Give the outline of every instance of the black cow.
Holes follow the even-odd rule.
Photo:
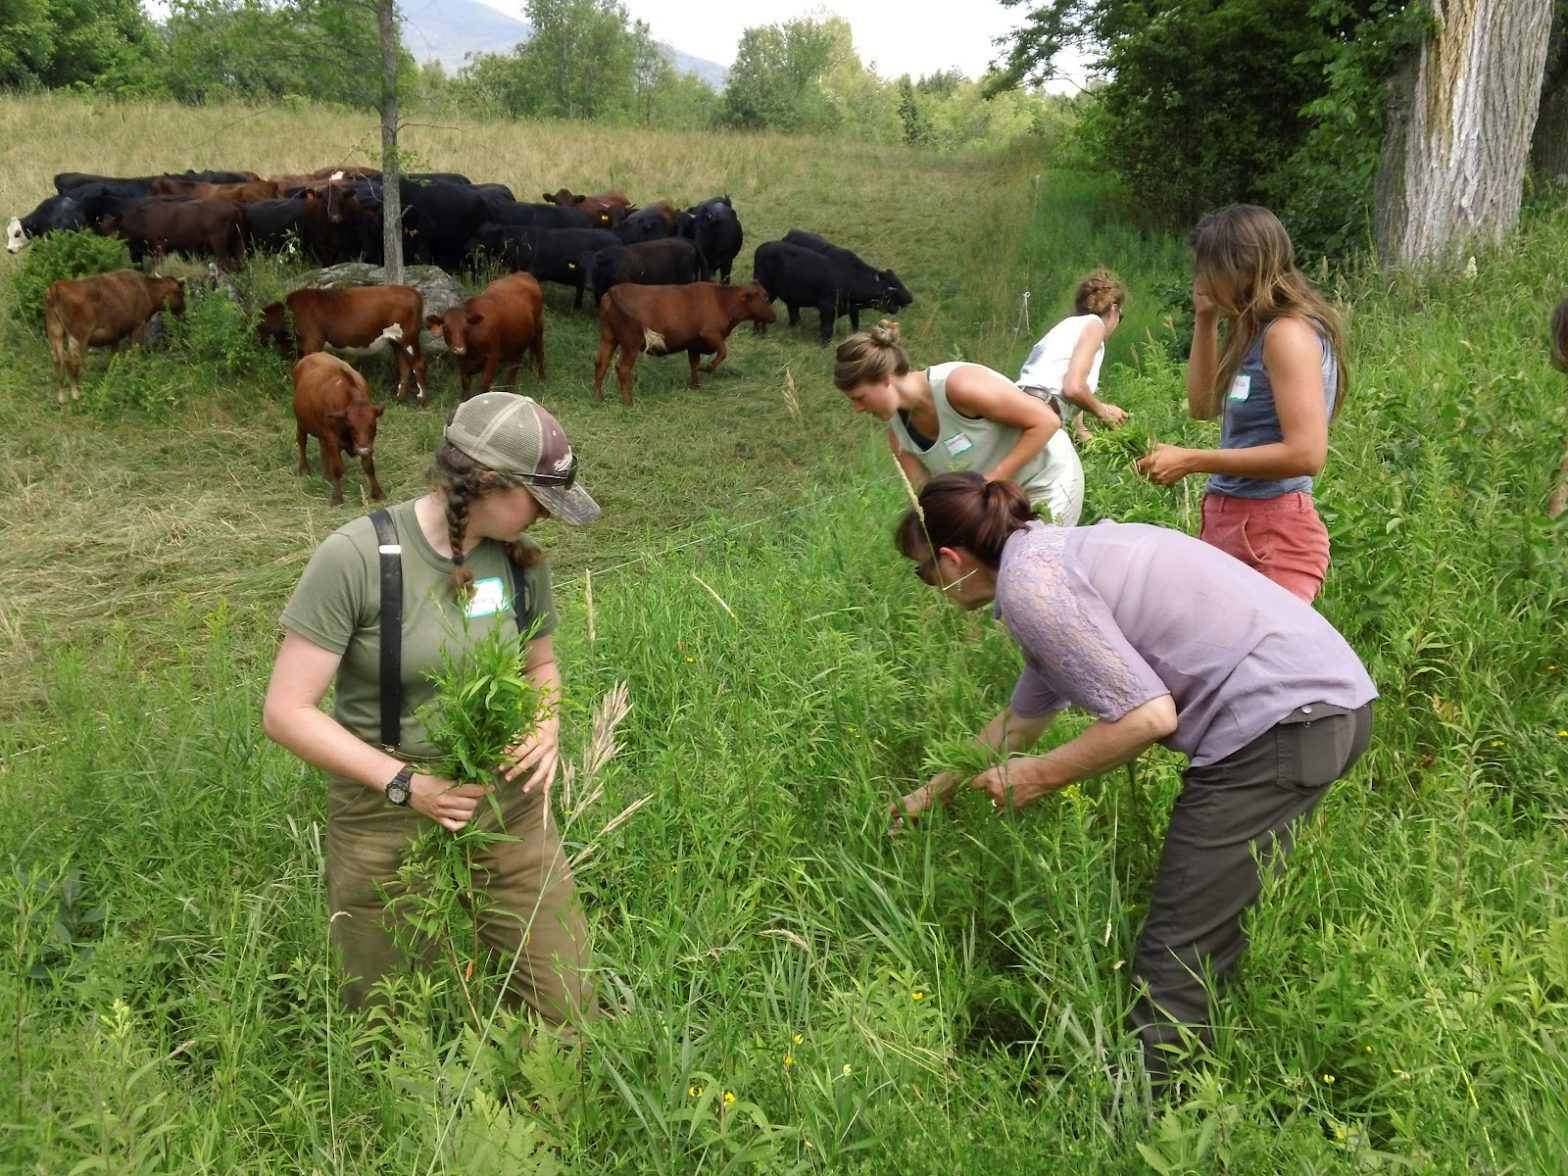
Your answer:
[[[755,278],[767,290],[771,300],[782,300],[788,309],[790,325],[798,325],[800,307],[816,307],[820,316],[820,340],[825,346],[832,338],[834,321],[838,315],[849,315],[852,329],[859,330],[859,311],[870,308],[894,314],[913,299],[892,271],[876,271],[845,249],[822,254],[798,245],[778,241],[765,243],[756,250],[754,265]]]
[[[577,208],[546,203],[509,202],[496,199],[488,201],[490,213],[487,219],[498,224],[549,229],[587,230],[596,228],[595,219],[592,215]]]
[[[276,252],[287,248],[291,237],[304,255],[324,265],[360,258],[364,253],[364,222],[369,215],[360,203],[355,189],[347,185],[326,184],[304,189],[289,198],[248,202],[244,207],[244,233],[247,247]]]
[[[825,255],[830,248],[834,248],[832,242],[820,235],[807,231],[792,228],[787,232],[782,240],[786,243],[800,246]]]
[[[512,270],[525,270],[542,282],[549,281],[568,286],[574,290],[573,309],[581,309],[583,292],[588,280],[585,258],[598,251],[619,244],[613,234],[605,230],[586,228],[555,229],[535,227],[491,224],[485,226],[476,238],[484,241],[492,255]]]
[[[100,185],[118,195],[144,197],[160,176],[132,177],[110,177],[84,173],[67,172],[58,174],[53,178],[57,193],[74,195],[80,189],[90,185]]]
[[[86,228],[92,223],[87,219],[80,201],[70,195],[58,195],[46,199],[26,216],[9,218],[6,229],[6,250],[11,253],[18,253],[34,239],[46,233]]]
[[[425,183],[403,178],[398,185],[402,204],[405,248],[414,260],[454,271],[462,267],[467,243],[486,221],[493,219],[484,196],[468,185],[439,180]]]
[[[596,301],[614,285],[625,283],[644,285],[666,285],[687,284],[696,280],[701,259],[694,243],[682,238],[666,238],[628,245],[614,245],[584,257],[584,267],[589,273],[589,282]]]
[[[658,201],[633,211],[613,229],[622,243],[632,244],[637,242],[680,235],[683,214],[667,201]]]
[[[733,263],[743,244],[743,231],[728,194],[710,199],[688,210],[689,219],[682,224],[682,235],[693,240],[699,252],[699,280],[708,281],[716,274],[727,284],[730,280]]]
[[[913,296],[892,270],[878,270],[849,249],[835,245],[823,236],[803,230],[790,229],[783,239],[785,243],[801,246],[838,261],[864,278],[877,281],[887,286],[891,292],[891,306],[877,307],[894,313],[913,302]],[[858,323],[852,313],[852,323],[858,330]]]

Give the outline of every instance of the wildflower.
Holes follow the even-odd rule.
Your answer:
[[[787,1067],[792,1066],[794,1061],[792,1054],[786,1054],[783,1060],[783,1064]]]
[[[1371,1055],[1374,1051],[1373,1047],[1369,1044],[1364,1047],[1364,1051],[1367,1055]]]
[[[687,654],[684,658],[685,663],[691,664],[695,662],[695,658]]]
[[[911,999],[917,1002],[924,1000],[924,991],[918,989],[911,992]]]
[[[1502,741],[1498,740],[1494,740],[1490,742],[1490,748],[1499,748],[1503,746]]]
[[[670,873],[678,872],[678,865],[673,864],[669,867]]]
[[[1559,729],[1557,733],[1558,737],[1563,738],[1568,738],[1568,729]]]
[[[803,1041],[803,1034],[797,1033],[793,1036],[792,1040],[795,1045],[800,1045]]]
[[[723,1097],[723,1102],[726,1107],[733,1105],[736,1100],[736,1095],[730,1091],[725,1091]]]
[[[843,1064],[842,1073],[846,1077],[851,1075],[853,1071],[852,1065],[847,1062]]]
[[[1404,1081],[1409,1081],[1412,1075],[1408,1072],[1391,1066],[1391,1072],[1397,1077]]]
[[[1322,1075],[1322,1081],[1326,1084],[1332,1085],[1336,1080],[1334,1075],[1330,1073],[1326,1073]]]
[[[688,1097],[693,1098],[699,1097],[703,1093],[703,1088],[695,1085],[689,1086],[687,1091]]]

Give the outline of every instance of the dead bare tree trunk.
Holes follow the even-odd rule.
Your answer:
[[[1498,240],[1518,219],[1531,137],[1538,111],[1554,0],[1426,0],[1436,24],[1406,67],[1392,81],[1377,185],[1374,231],[1380,257],[1394,265],[1444,261],[1473,242]]]
[[[397,88],[399,64],[399,46],[395,0],[376,0],[381,53],[381,92],[380,96],[383,235],[385,285],[403,283],[402,216],[399,181],[400,173],[397,139],[398,133],[398,107]]]

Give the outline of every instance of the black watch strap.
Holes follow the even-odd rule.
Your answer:
[[[404,765],[387,785],[385,791],[386,798],[389,803],[402,807],[408,807],[411,797],[411,782],[414,772],[412,766]]]

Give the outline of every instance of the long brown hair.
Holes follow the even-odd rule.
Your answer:
[[[946,472],[931,479],[920,489],[918,508],[911,507],[896,526],[894,540],[900,552],[908,558],[924,563],[941,547],[963,548],[989,567],[998,567],[1003,549],[1010,535],[1036,519],[1026,494],[1011,480],[988,481],[975,470]]]
[[[1227,394],[1246,355],[1273,320],[1289,316],[1303,317],[1327,339],[1338,369],[1338,384],[1331,420],[1338,417],[1351,384],[1344,356],[1344,332],[1340,317],[1296,267],[1292,242],[1283,225],[1269,209],[1254,205],[1232,205],[1202,218],[1192,237],[1197,277],[1209,282],[1221,277],[1236,294],[1237,306],[1220,308],[1227,322],[1214,381],[1198,415],[1206,420],[1220,415]]]
[[[476,577],[466,565],[462,547],[468,521],[469,505],[476,499],[490,493],[510,491],[527,484],[478,463],[449,441],[443,441],[436,452],[429,475],[433,486],[444,500],[453,567],[448,583],[457,599],[467,601]],[[509,557],[521,566],[530,566],[543,557],[540,548],[519,540],[508,543]]]

